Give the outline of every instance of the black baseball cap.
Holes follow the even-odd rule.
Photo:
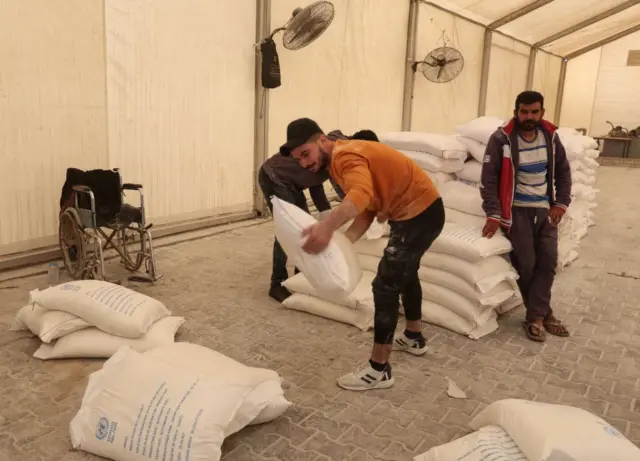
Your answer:
[[[304,144],[313,136],[319,133],[325,134],[316,122],[308,118],[300,118],[289,123],[287,130],[287,142],[280,147],[280,153],[285,156],[289,156],[291,154],[291,150],[296,148]]]

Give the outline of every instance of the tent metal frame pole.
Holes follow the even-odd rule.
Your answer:
[[[611,36],[594,43],[590,45],[570,53],[566,55],[566,59],[570,60],[578,57],[591,51],[623,38],[636,32],[640,32],[640,24],[636,24],[636,25],[632,27],[617,33]]]
[[[495,30],[508,24],[532,12],[553,2],[555,0],[537,0],[489,24],[488,27],[493,30]]]
[[[481,72],[480,89],[479,97],[478,116],[482,116],[486,115],[486,107],[488,91],[488,83],[490,67],[491,56],[493,36],[493,31],[486,27],[484,38],[483,52]]]
[[[415,73],[413,66],[416,59],[416,49],[419,9],[419,0],[409,0],[410,4],[407,34],[405,69],[403,95],[402,120],[402,131],[411,131],[413,110],[413,105],[415,82]]]
[[[559,125],[561,117],[561,113],[563,101],[564,91],[566,79],[568,60],[564,58],[561,63],[560,73],[556,98],[555,112],[554,117],[554,124]]]
[[[538,49],[532,46],[529,57],[527,74],[526,87],[527,90],[532,90],[534,85],[534,80],[536,60],[538,51]]]
[[[534,47],[540,48],[565,37],[587,27],[632,7],[636,5],[640,4],[640,0],[630,0],[606,11],[565,29],[534,43]]]
[[[265,215],[267,207],[266,201],[261,192],[258,182],[258,173],[263,163],[268,157],[269,97],[269,91],[262,86],[262,57],[259,46],[264,37],[269,36],[271,25],[271,0],[256,0],[256,36],[255,81],[254,122],[254,169],[253,192],[253,203],[255,212],[259,215]]]
[[[457,18],[483,28],[487,30],[488,26],[480,22],[467,17],[457,12],[451,11],[440,5],[434,3],[428,0],[417,0],[418,2],[432,7],[439,10],[447,13]],[[500,35],[515,41],[515,42],[531,47],[531,43],[529,43],[523,40],[498,30],[493,30],[493,33]],[[552,52],[546,51],[549,54],[558,58],[562,58],[564,57]]]

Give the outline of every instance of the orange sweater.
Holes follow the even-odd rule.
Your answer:
[[[439,197],[439,193],[428,175],[412,160],[396,150],[382,143],[356,140],[340,140],[335,142],[330,165],[330,173],[332,177],[346,193],[345,199],[355,204],[359,213],[369,210],[384,214],[392,221],[401,221],[411,219],[424,211]]]

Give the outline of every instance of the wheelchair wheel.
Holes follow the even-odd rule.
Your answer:
[[[67,208],[60,217],[59,222],[59,238],[60,248],[63,256],[65,267],[70,276],[75,279],[81,279],[84,275],[86,264],[86,259],[85,236],[78,214],[74,208]]]
[[[121,230],[120,240],[122,245],[122,249],[125,257],[121,258],[126,269],[132,272],[137,272],[144,262],[147,249],[147,243],[146,232],[131,228],[126,228]]]

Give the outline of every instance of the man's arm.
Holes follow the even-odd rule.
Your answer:
[[[309,193],[314,204],[317,209],[321,212],[330,209],[331,207],[326,195],[323,185],[318,185],[309,188]]]
[[[554,179],[556,192],[555,201],[552,205],[560,207],[566,210],[571,203],[571,195],[572,183],[570,163],[569,163],[564,146],[556,135],[554,140],[556,157],[555,158],[555,177]]]
[[[376,212],[370,210],[366,210],[362,213],[358,214],[351,226],[346,230],[345,234],[349,240],[353,243],[357,242],[367,231],[371,225],[373,221],[376,216]]]
[[[483,202],[482,207],[488,219],[500,222],[501,216],[501,208],[499,196],[499,189],[500,173],[503,153],[502,150],[502,144],[499,139],[499,135],[496,131],[491,137],[486,148],[482,168],[480,194]]]

